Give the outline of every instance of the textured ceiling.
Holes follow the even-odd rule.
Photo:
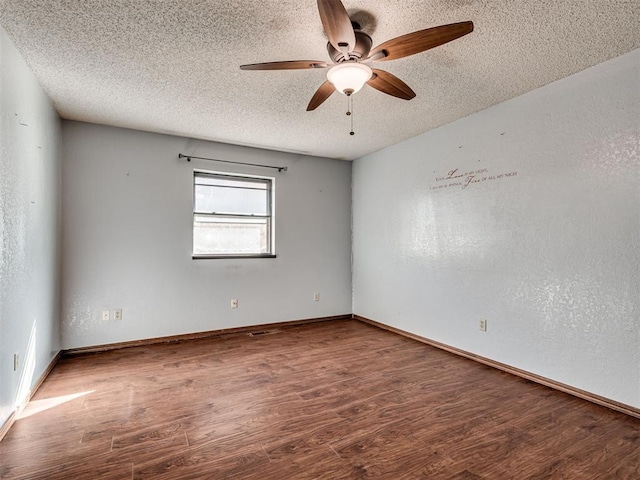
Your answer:
[[[373,37],[374,45],[406,33],[443,24],[471,20],[476,24],[473,33],[440,47],[407,58],[375,64],[404,80],[418,95],[411,102],[394,98],[367,87],[354,96],[355,135],[350,137],[345,96],[335,93],[313,113],[304,111],[312,95],[324,80],[324,70],[268,71],[240,71],[240,64],[284,60],[328,60],[325,38],[315,0],[0,0],[0,21],[54,103],[62,118],[335,158],[354,159],[488,107],[639,47],[640,1],[636,0],[374,0],[342,0],[348,12]]]

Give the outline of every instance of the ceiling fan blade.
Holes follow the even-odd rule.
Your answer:
[[[281,70],[300,69],[323,68],[329,65],[323,61],[301,60],[296,61],[284,61],[249,64],[241,65],[240,68],[244,70]]]
[[[374,75],[371,79],[367,81],[368,85],[382,92],[395,97],[407,100],[410,100],[416,96],[416,93],[407,85],[397,77],[388,72],[377,69],[372,69]]]
[[[336,50],[346,53],[350,52],[355,48],[356,40],[354,31],[350,19],[344,6],[340,0],[317,0],[318,7],[324,30],[330,42]]]
[[[463,36],[473,31],[473,22],[471,21],[457,23],[439,26],[418,31],[395,38],[381,44],[373,49],[368,58],[379,61],[385,61],[397,59],[412,55],[439,46]]]
[[[327,80],[320,86],[313,96],[309,103],[307,107],[307,111],[311,111],[314,110],[322,104],[335,90],[335,88],[333,84]]]

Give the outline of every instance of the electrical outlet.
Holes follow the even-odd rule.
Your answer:
[[[117,309],[113,311],[113,316],[114,320],[122,320],[122,309]]]
[[[487,330],[487,320],[485,319],[480,319],[479,323],[479,327],[480,331],[486,332]]]
[[[103,310],[102,313],[102,320],[105,321],[109,321],[110,319],[110,314],[109,310]]]
[[[314,293],[314,301],[316,302],[320,301],[320,294],[318,293]]]
[[[238,299],[232,299],[231,302],[231,308],[233,309],[237,309],[238,307]]]
[[[13,362],[13,369],[14,371],[18,371],[19,367],[19,361],[20,361],[19,357],[19,353],[14,353]]]

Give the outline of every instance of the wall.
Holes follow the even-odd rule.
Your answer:
[[[351,167],[349,163],[74,122],[64,121],[63,126],[63,258],[62,333],[64,349],[218,329],[351,313],[350,224]],[[273,176],[275,180],[276,212],[275,235],[277,259],[191,260],[193,168]],[[287,172],[194,160],[190,163],[177,159],[178,153],[250,163],[288,166]],[[123,321],[102,321],[101,310],[123,309]],[[239,299],[239,309],[230,309],[231,298]],[[320,302],[313,302],[314,292],[320,293]]]
[[[59,320],[60,230],[60,121],[49,100],[1,27],[0,30],[0,296],[0,426],[29,394],[31,388],[43,373],[60,348],[58,324]],[[20,353],[19,369],[13,372],[13,353]]]
[[[353,284],[353,313],[640,408],[640,161],[639,140],[640,94],[639,86],[640,50],[635,51],[471,116],[355,161],[353,173],[354,261]],[[488,320],[488,331],[479,332],[479,319]]]

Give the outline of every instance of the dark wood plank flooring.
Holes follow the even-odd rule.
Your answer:
[[[0,478],[7,479],[390,479],[640,479],[640,420],[610,410],[357,321],[346,320],[283,328],[276,333],[259,336],[237,334],[188,342],[138,347],[62,359],[0,445]]]

